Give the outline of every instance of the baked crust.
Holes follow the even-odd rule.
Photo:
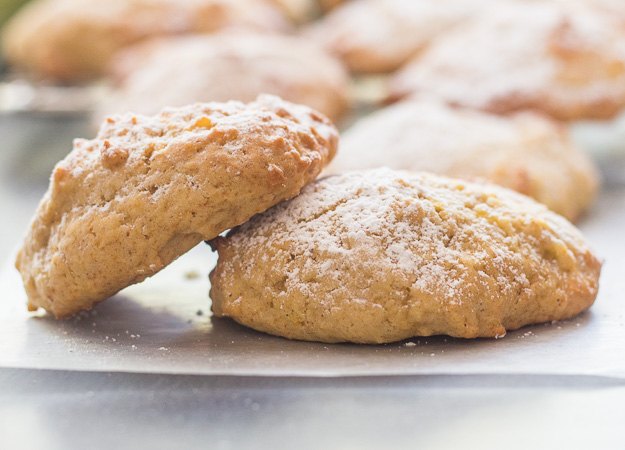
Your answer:
[[[431,175],[379,169],[324,177],[306,187],[298,197],[280,204],[212,242],[219,253],[218,264],[210,276],[213,311],[217,317],[231,317],[240,323],[261,331],[293,339],[329,342],[385,343],[412,337],[444,334],[462,338],[497,337],[525,325],[568,318],[591,306],[596,296],[601,265],[578,230],[566,220],[530,199],[507,189]]]
[[[16,266],[22,275],[30,309],[41,307],[61,318],[91,307],[129,285],[137,283],[154,274],[201,241],[210,239],[281,201],[297,195],[302,187],[314,179],[336,152],[338,133],[329,120],[307,107],[291,104],[271,96],[261,96],[257,101],[246,105],[239,102],[197,104],[179,108],[170,108],[153,117],[128,114],[107,119],[94,140],[75,140],[73,151],[55,167],[48,190],[39,206],[16,261]]]

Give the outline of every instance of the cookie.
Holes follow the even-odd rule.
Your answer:
[[[554,2],[527,2],[521,4],[507,3],[456,29],[438,40],[394,76],[390,83],[390,101],[415,93],[429,92],[450,103],[500,114],[527,109],[539,110],[560,120],[573,120],[589,118],[603,119],[613,117],[625,104],[625,29],[606,15],[580,5]]]
[[[334,10],[307,31],[306,35],[318,42],[330,52],[341,58],[352,72],[364,74],[382,73],[396,70],[413,56],[425,48],[435,37],[469,17],[492,2],[485,0],[476,0],[469,2],[465,0],[441,0],[433,1],[411,0],[359,0],[345,3]]]
[[[16,266],[22,275],[31,311],[41,306],[58,317],[69,316],[111,296],[123,288],[151,276],[203,240],[211,239],[275,204],[298,194],[301,188],[315,178],[336,151],[338,133],[328,119],[307,107],[291,104],[271,96],[263,96],[248,105],[239,102],[196,104],[180,108],[169,108],[152,117],[128,114],[107,119],[94,140],[76,139],[72,152],[54,168],[48,190],[40,204],[17,257]]]
[[[393,172],[389,168],[324,177],[306,187],[298,197],[280,204],[230,232],[226,238],[218,238],[211,243],[219,253],[218,264],[210,276],[213,311],[217,317],[228,317],[257,330],[293,339],[330,342],[387,343],[412,337],[444,334],[461,338],[498,337],[521,326],[572,317],[590,306],[596,297],[601,265],[578,230],[567,221],[531,199],[504,188],[462,181],[424,173]]]
[[[289,101],[307,105],[323,113],[333,120],[339,120],[348,109],[348,75],[340,62],[312,44],[296,37],[227,32],[214,35],[202,35],[163,39],[148,42],[125,50],[116,58],[111,69],[120,82],[118,87],[99,109],[107,113],[131,111],[147,114],[153,114],[165,106],[178,106],[199,101],[225,101],[230,100],[251,101],[262,93],[277,95]]]
[[[358,122],[342,135],[338,155],[331,165],[332,170],[359,170],[385,166],[395,169],[432,172],[443,175],[473,179],[482,178],[532,197],[570,220],[574,220],[590,206],[596,195],[598,187],[598,171],[590,158],[572,143],[562,126],[543,116],[528,112],[505,117],[467,109],[454,108],[434,100],[414,100],[398,103],[378,111]]]
[[[103,74],[110,58],[119,49],[149,37],[178,34],[211,32],[231,26],[248,27],[260,30],[288,30],[288,21],[277,7],[262,0],[151,0],[147,2],[143,0],[34,0],[8,23],[3,38],[3,58],[16,69],[27,72],[37,77],[71,82],[99,77]]]

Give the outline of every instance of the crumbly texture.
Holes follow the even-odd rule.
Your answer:
[[[489,0],[439,0],[433,1],[411,0],[358,0],[344,3],[306,31],[306,35],[318,42],[329,51],[342,59],[352,72],[365,74],[391,72],[397,69],[413,56],[425,48],[434,38],[470,17],[493,2]]]
[[[500,113],[531,109],[538,110],[561,120],[573,120],[587,118],[610,118],[625,105],[625,28],[607,15],[577,3],[525,1],[520,4],[510,3],[496,7],[438,40],[391,79],[389,99],[393,100],[415,93],[429,92],[453,104]]]
[[[31,311],[41,306],[58,317],[71,315],[109,297],[130,284],[137,283],[154,274],[203,240],[211,239],[275,204],[298,194],[301,188],[313,180],[336,151],[338,133],[329,120],[307,107],[290,104],[272,96],[261,96],[257,101],[246,105],[238,102],[198,104],[176,109],[170,108],[153,117],[126,115],[112,117],[105,121],[97,137],[92,140],[75,139],[73,151],[55,167],[48,190],[41,202],[17,258],[16,267],[21,272]]]
[[[129,48],[116,57],[111,68],[120,83],[116,90],[100,108],[106,113],[132,111],[147,114],[153,114],[165,106],[178,106],[199,101],[225,101],[229,100],[250,101],[262,93],[277,95],[288,101],[306,105],[321,112],[333,120],[339,120],[347,110],[348,75],[340,62],[312,44],[296,37],[264,35],[253,35],[243,32],[227,32],[214,35],[202,35],[163,39],[148,42]]]
[[[114,53],[123,47],[154,36],[212,32],[227,27],[247,27],[259,30],[288,30],[288,21],[275,6],[263,0],[89,0],[34,0],[8,23],[3,38],[3,56],[14,68],[41,78],[49,78],[61,81],[76,81],[94,78],[103,75],[109,60]]]
[[[267,211],[212,243],[219,253],[218,265],[210,275],[214,314],[226,316],[255,329],[287,338],[328,342],[385,343],[412,337],[443,334],[461,338],[498,337],[525,325],[568,318],[591,306],[596,296],[601,265],[578,230],[560,216],[528,198],[501,187],[477,184],[423,173],[394,172],[386,168],[324,177],[306,187],[300,195]]]
[[[572,143],[562,126],[542,116],[528,112],[506,117],[460,108],[454,108],[435,100],[421,100],[413,99],[387,107],[359,121],[342,135],[338,156],[332,163],[330,170],[337,171],[368,169],[385,166],[395,169],[431,172],[444,175],[473,179],[481,178],[530,196],[570,220],[574,220],[590,206],[596,195],[598,187],[598,171],[590,158]]]

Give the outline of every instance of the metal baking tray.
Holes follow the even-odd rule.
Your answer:
[[[503,339],[462,340],[442,336],[412,339],[398,343],[374,346],[343,344],[333,345],[293,341],[256,332],[238,325],[231,320],[214,318],[210,312],[208,274],[217,258],[206,245],[201,245],[146,282],[130,287],[93,309],[69,319],[57,320],[45,313],[27,313],[21,279],[9,259],[0,276],[0,367],[104,371],[239,375],[310,376],[406,375],[423,374],[525,374],[594,375],[625,378],[625,278],[621,275],[625,262],[625,240],[622,235],[625,218],[625,185],[608,184],[580,227],[605,262],[598,299],[590,310],[571,320],[527,327],[509,334]],[[63,110],[58,107],[33,107],[46,103],[16,101],[11,90],[18,89],[28,94],[28,87],[13,82],[1,95],[0,132],[4,154],[11,155],[11,170],[28,183],[39,183],[48,177],[52,164],[71,149],[71,139],[78,136],[89,137],[89,107],[85,102],[80,109]],[[622,161],[622,150],[601,151],[609,145],[595,141],[594,154],[611,169],[617,166],[610,161]],[[34,210],[35,199],[18,189],[13,189],[14,201]],[[581,124],[590,128],[581,131],[575,128],[576,139],[588,139],[597,124]],[[372,102],[363,100],[354,117],[374,108]],[[85,95],[97,96],[97,88],[83,87]],[[614,122],[614,134],[620,131],[622,118]],[[75,95],[82,102],[82,94]]]

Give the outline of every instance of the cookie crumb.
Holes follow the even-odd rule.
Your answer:
[[[190,271],[186,271],[184,275],[185,279],[191,280],[199,278],[200,276],[199,272],[195,271],[196,270],[192,270]]]

